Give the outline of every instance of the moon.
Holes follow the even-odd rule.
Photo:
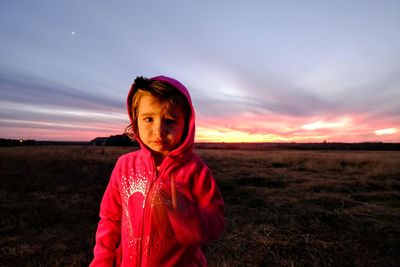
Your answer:
[[[74,36],[75,35],[75,31],[73,31],[70,33]]]

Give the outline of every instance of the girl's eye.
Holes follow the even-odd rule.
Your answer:
[[[147,117],[143,119],[145,120],[143,121],[147,122],[151,122],[154,120],[150,117]]]
[[[169,124],[173,124],[177,121],[174,119],[166,119],[166,123]]]

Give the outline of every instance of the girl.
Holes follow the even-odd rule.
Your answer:
[[[195,131],[195,115],[190,96],[187,89],[178,81],[163,75],[149,79],[138,77],[132,86],[127,99],[127,108],[131,123],[127,130],[140,144],[140,150],[123,155],[118,159],[103,197],[100,208],[100,220],[97,231],[92,266],[206,266],[206,261],[200,245],[218,238],[224,229],[224,203],[211,173],[205,163],[193,151]]]

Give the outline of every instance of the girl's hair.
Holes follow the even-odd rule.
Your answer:
[[[125,128],[125,133],[129,138],[134,139],[139,136],[138,131],[137,121],[138,117],[138,109],[140,104],[141,98],[145,95],[151,95],[156,98],[160,101],[172,105],[178,106],[182,108],[182,111],[185,117],[185,128],[183,138],[186,136],[188,129],[187,129],[191,111],[189,104],[185,96],[177,89],[168,83],[166,82],[154,80],[149,80],[141,76],[136,78],[134,82],[136,91],[133,96],[131,101],[132,105],[131,109],[132,111],[132,122]]]

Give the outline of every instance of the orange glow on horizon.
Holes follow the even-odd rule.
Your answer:
[[[196,142],[215,142],[238,143],[251,143],[274,142],[290,142],[316,140],[324,140],[327,136],[295,136],[287,137],[280,135],[276,134],[264,133],[251,133],[244,131],[234,130],[227,128],[220,127],[216,128],[208,128],[198,127],[196,133]]]
[[[289,140],[283,140],[279,135],[269,134],[253,134],[247,133],[243,131],[233,130],[226,128],[208,128],[198,127],[196,133],[196,141],[205,142],[270,142],[285,141]]]

